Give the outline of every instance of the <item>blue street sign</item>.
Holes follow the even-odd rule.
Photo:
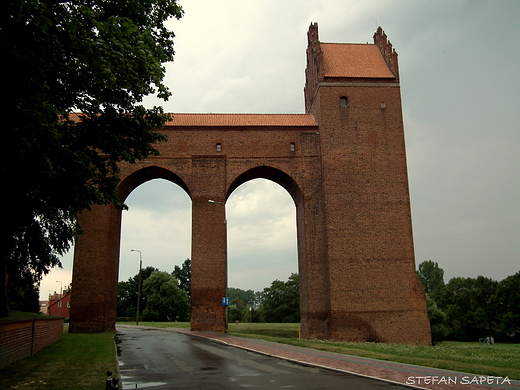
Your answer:
[[[230,298],[228,297],[223,297],[222,300],[222,305],[225,306],[229,306],[230,302]]]

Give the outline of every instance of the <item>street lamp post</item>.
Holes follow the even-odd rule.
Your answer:
[[[141,290],[141,286],[142,260],[142,251],[138,250],[131,249],[132,252],[139,252],[140,260],[139,266],[138,281],[138,288],[137,301],[136,320],[136,325],[138,325],[139,321],[140,301]]]

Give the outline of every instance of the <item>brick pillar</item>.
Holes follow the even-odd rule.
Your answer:
[[[304,192],[303,198],[297,202],[298,247],[300,288],[301,336],[306,339],[329,339],[330,290],[329,285],[329,271],[327,253],[327,230],[321,170],[321,161],[319,157],[319,135],[315,133],[303,133],[301,137],[303,159],[302,166],[305,173],[303,182]]]
[[[91,211],[85,211],[80,214],[79,219],[83,232],[75,244],[71,303],[69,332],[95,332],[114,331],[116,318],[119,257],[121,226],[121,212],[112,205],[104,206],[94,205]]]
[[[207,196],[203,196],[196,198],[192,198],[192,252],[191,295],[192,299],[191,324],[191,330],[204,330],[226,332],[226,321],[225,308],[222,304],[222,298],[226,296],[227,286],[227,245],[225,205],[218,203],[208,203],[209,199],[216,200]]]
[[[192,302],[191,315],[191,330],[204,330],[226,332],[226,323],[225,308],[222,304],[222,298],[226,296],[227,288],[227,231],[225,211],[225,190],[226,160],[225,156],[192,156],[192,178],[190,187],[192,202],[192,252],[191,297]],[[217,203],[208,203],[208,200],[212,200]]]

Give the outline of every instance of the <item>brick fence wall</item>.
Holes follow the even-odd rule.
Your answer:
[[[49,345],[61,339],[63,331],[63,317],[58,317],[52,316],[29,320],[10,320],[0,321],[0,368],[4,367],[18,360],[34,354]]]

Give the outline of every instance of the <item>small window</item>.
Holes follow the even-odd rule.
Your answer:
[[[347,97],[344,97],[344,96],[340,98],[340,107],[342,108],[346,108],[347,106],[348,101]]]
[[[295,151],[295,143],[290,143],[290,151],[293,152]]]
[[[217,152],[221,152],[222,150],[222,148],[221,143],[217,143],[216,146],[216,150]]]

